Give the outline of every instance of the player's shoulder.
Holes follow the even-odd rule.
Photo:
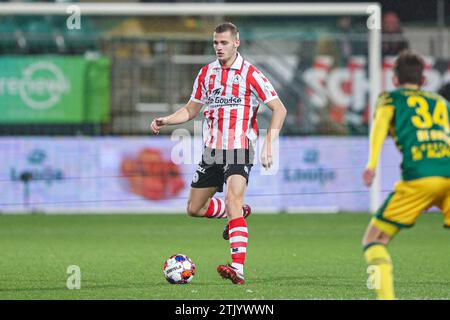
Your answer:
[[[403,100],[407,97],[411,95],[421,95],[423,91],[417,90],[410,90],[402,88],[397,88],[397,89],[386,91],[381,92],[378,97],[377,101],[377,105],[380,106],[386,105],[395,106],[395,103]]]
[[[395,88],[397,89],[383,91],[380,95],[380,96],[383,95],[387,98],[394,99],[405,95],[405,89],[401,88]]]
[[[428,100],[432,100],[436,101],[441,100],[441,99],[445,101],[445,98],[438,93],[436,92],[424,90],[411,90],[405,89],[401,91],[400,91],[402,95],[406,97],[415,96],[419,96],[424,98]]]
[[[418,95],[422,95],[422,96],[430,98],[436,100],[444,98],[439,94],[440,93],[424,90],[417,90]]]
[[[220,69],[220,65],[218,65],[217,60],[215,61],[213,61],[207,64],[202,66],[199,70],[199,74],[204,73],[212,72],[215,69]]]
[[[444,106],[446,103],[447,105],[450,109],[450,104],[446,98],[440,94],[436,92],[424,91],[424,96],[429,98],[430,99],[436,102],[436,103],[441,100],[444,102]]]
[[[392,91],[384,91],[380,93],[377,99],[376,104],[377,107],[388,106],[392,106],[397,95],[396,89]]]
[[[248,70],[250,72],[256,72],[258,74],[262,75],[262,73],[258,67],[250,62],[244,59],[243,62],[243,70]]]
[[[256,69],[256,66],[247,60],[245,59],[243,59],[243,62],[244,68],[249,68],[251,67]]]
[[[450,101],[446,99],[447,98],[442,95],[443,94],[438,93],[435,93],[437,98],[437,99],[442,100],[443,100],[445,104],[446,102],[449,107],[450,107]]]

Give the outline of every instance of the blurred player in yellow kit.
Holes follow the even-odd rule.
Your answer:
[[[383,143],[388,133],[390,133],[403,157],[401,166],[402,178],[395,186],[394,190],[375,214],[370,222],[363,239],[365,261],[376,270],[371,279],[377,283],[376,291],[378,299],[395,299],[393,280],[393,267],[387,246],[400,229],[412,227],[422,212],[433,206],[439,207],[444,217],[444,227],[450,228],[450,126],[449,122],[450,104],[441,95],[419,90],[424,81],[423,73],[424,63],[419,56],[409,51],[405,51],[398,56],[394,68],[394,84],[398,90],[382,93],[377,100],[374,123],[370,135],[369,161],[363,174],[364,183],[370,187],[375,176],[377,164]]]

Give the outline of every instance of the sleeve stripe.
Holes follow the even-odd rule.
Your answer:
[[[197,88],[195,96],[195,100],[196,99],[200,100],[202,97],[202,89],[204,86],[204,82],[208,69],[209,65],[207,65],[202,68],[201,73],[198,79]]]
[[[256,90],[258,94],[261,99],[261,100],[265,101],[267,99],[265,94],[261,87],[255,78],[253,74],[254,74],[252,71],[251,76],[251,84]]]
[[[191,97],[190,100],[197,103],[203,104],[203,101],[200,100],[193,97]]]
[[[269,102],[278,98],[278,96],[276,95],[272,95],[274,96],[269,97],[265,100],[263,101],[265,104]]]
[[[241,147],[242,145],[246,150],[248,147],[248,143],[246,134],[247,134],[249,118],[250,108],[250,93],[251,95],[250,75],[253,71],[251,64],[248,71],[247,70],[246,81],[246,87],[244,105],[244,117],[242,123],[241,143]]]

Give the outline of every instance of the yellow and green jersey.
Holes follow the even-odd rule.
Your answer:
[[[441,96],[434,93],[418,90],[402,88],[394,91],[382,93],[377,100],[375,120],[371,133],[371,147],[368,168],[375,168],[383,142],[388,132],[390,133],[403,156],[401,167],[402,171],[402,179],[406,181],[420,178],[433,176],[450,177],[450,126],[449,122],[450,104]]]

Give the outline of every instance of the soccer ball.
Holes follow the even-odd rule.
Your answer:
[[[177,254],[168,258],[164,264],[163,269],[163,273],[167,281],[172,284],[186,284],[190,282],[193,278],[195,274],[195,265],[190,258],[183,254]]]

